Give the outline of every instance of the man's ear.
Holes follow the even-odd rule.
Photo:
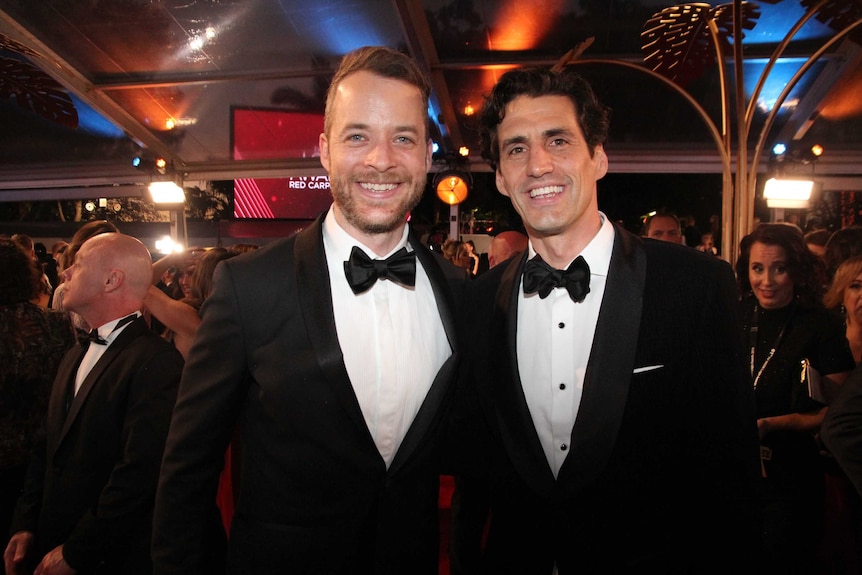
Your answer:
[[[122,286],[124,282],[124,271],[117,269],[111,269],[105,283],[105,292],[110,292],[114,291]]]
[[[329,172],[330,163],[330,159],[327,136],[322,132],[319,137],[320,159],[321,164],[324,169]]]
[[[429,171],[433,163],[433,141],[430,137],[427,142],[426,149],[426,172]]]
[[[499,167],[495,171],[495,179],[497,190],[503,195],[510,198],[510,194],[508,190],[500,170]]]
[[[595,148],[593,155],[593,160],[595,168],[596,180],[603,178],[607,174],[608,168],[608,160],[602,144],[598,144]]]

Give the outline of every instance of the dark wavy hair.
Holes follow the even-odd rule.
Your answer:
[[[854,225],[835,230],[825,244],[826,252],[825,258],[828,272],[830,277],[834,275],[842,262],[850,258],[858,255],[862,255],[862,226]]]
[[[0,238],[0,305],[9,305],[34,300],[41,293],[41,272],[30,255],[24,252],[18,243],[8,238]]]
[[[785,252],[787,269],[794,286],[794,293],[799,303],[808,307],[821,307],[826,283],[826,270],[823,261],[809,250],[805,244],[803,234],[799,228],[793,225],[781,223],[763,223],[741,240],[739,256],[736,263],[737,282],[740,295],[745,296],[752,291],[749,279],[750,252],[753,244],[758,243],[782,248]]]
[[[482,157],[496,170],[499,162],[499,144],[497,140],[497,128],[504,118],[506,105],[521,96],[533,98],[552,95],[568,97],[574,104],[578,123],[592,156],[597,146],[606,142],[609,130],[610,108],[600,103],[591,86],[583,77],[568,68],[558,72],[547,68],[529,68],[512,70],[503,75],[486,98],[479,119],[480,140]]]
[[[194,307],[199,308],[210,294],[212,290],[213,275],[216,267],[220,262],[241,254],[222,247],[215,247],[206,251],[201,255],[196,264],[193,272],[191,284],[191,294],[187,302]]]

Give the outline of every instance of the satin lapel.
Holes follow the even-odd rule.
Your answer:
[[[47,453],[51,454],[55,452],[61,436],[66,418],[66,402],[70,387],[74,384],[74,379],[78,368],[87,350],[79,345],[75,345],[65,355],[57,371],[49,400],[47,420]]]
[[[81,410],[86,400],[105,372],[122,353],[129,343],[149,330],[144,317],[140,317],[131,323],[120,333],[93,367],[82,383],[70,406],[69,411],[65,418],[61,432],[57,442],[57,447],[62,442]]]
[[[492,377],[487,383],[497,400],[497,425],[500,430],[505,447],[515,467],[525,481],[540,493],[549,494],[554,486],[554,476],[546,458],[528,407],[520,378],[517,360],[517,332],[518,304],[522,271],[528,255],[526,250],[522,257],[513,259],[506,267],[496,293],[494,311],[490,331],[493,337],[505,337],[505,345],[495,345],[495,349],[504,350],[497,358],[490,357],[491,361],[499,361],[493,370],[500,377]]]
[[[325,212],[312,224],[297,234],[294,246],[294,254],[297,288],[301,311],[308,334],[317,357],[318,363],[334,393],[358,428],[363,430],[368,440],[373,442],[357,400],[344,363],[342,351],[338,342],[327,263],[323,245],[322,228]]]
[[[443,325],[453,353],[439,370],[416,416],[403,440],[389,469],[390,474],[397,471],[426,436],[451,388],[458,359],[454,306],[447,280],[434,255],[423,246],[411,231],[409,241],[415,252],[418,261],[422,266],[429,278]]]
[[[582,398],[572,436],[572,448],[561,469],[558,478],[559,487],[564,490],[577,490],[580,486],[594,482],[605,466],[613,449],[622,419],[634,365],[640,327],[647,262],[645,252],[636,237],[616,227],[614,246],[606,286],[585,378]]]

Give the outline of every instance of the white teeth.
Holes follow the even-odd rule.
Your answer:
[[[384,184],[364,183],[360,183],[360,186],[365,189],[372,191],[379,192],[389,191],[397,187],[397,184]]]
[[[535,189],[530,191],[530,197],[533,198],[561,193],[563,190],[563,186],[547,186]]]

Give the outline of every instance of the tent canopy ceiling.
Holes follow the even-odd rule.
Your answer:
[[[163,0],[0,0],[0,192],[133,183],[141,179],[141,170],[132,167],[132,158],[161,156],[186,180],[323,174],[316,155],[326,88],[341,55],[363,45],[384,44],[409,52],[431,73],[433,90],[430,114],[441,157],[467,146],[472,170],[488,169],[478,156],[475,114],[500,74],[515,66],[552,65],[577,46],[584,50],[573,62],[613,110],[609,154],[612,172],[720,172],[722,164],[715,137],[726,111],[732,140],[738,140],[735,78],[731,4],[690,4],[668,12],[667,3],[654,0]],[[743,3],[743,102],[753,100],[750,127],[743,139],[755,148],[766,125],[763,149],[785,141],[799,160],[815,142],[826,150],[815,166],[818,175],[848,189],[858,184],[862,146],[862,33],[860,0],[767,0]],[[704,21],[715,21],[722,44],[730,108],[722,110],[722,77]],[[651,73],[651,67],[680,74],[672,83]],[[769,58],[796,27],[774,65]],[[671,52],[675,40],[682,43],[685,59]],[[820,11],[806,21],[806,9],[816,4]],[[801,160],[799,170],[815,169]]]

